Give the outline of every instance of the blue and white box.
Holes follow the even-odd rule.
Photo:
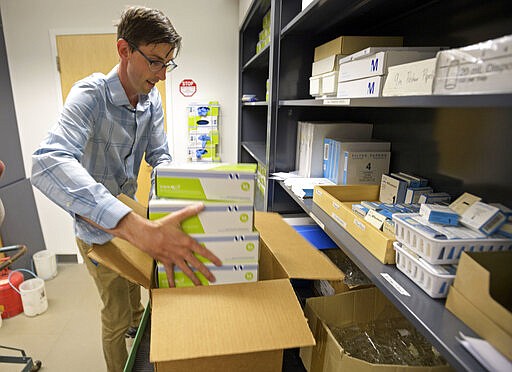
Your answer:
[[[487,235],[491,235],[495,232],[504,224],[507,219],[505,215],[497,207],[478,201],[473,204],[462,214],[460,222],[464,225],[470,228],[481,232]]]
[[[385,203],[389,203],[393,204],[398,203],[402,203],[405,201],[405,197],[407,188],[407,182],[395,178],[385,174],[383,174],[381,180],[381,184],[379,196],[379,201]]]
[[[428,221],[433,223],[437,223],[445,225],[457,226],[459,221],[459,215],[454,211],[447,206],[430,204],[422,204],[419,212],[420,216]]]
[[[430,187],[419,187],[415,188],[407,188],[405,199],[405,203],[410,204],[418,203],[419,199],[420,196],[425,194],[432,193],[433,189]]]

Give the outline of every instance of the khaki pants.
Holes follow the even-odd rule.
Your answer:
[[[79,249],[87,268],[95,283],[104,306],[101,311],[102,329],[102,339],[103,351],[108,371],[113,372],[123,371],[128,355],[125,340],[125,333],[130,326],[135,327],[139,325],[144,309],[141,303],[141,297],[140,286],[134,284],[123,278],[119,275],[101,264],[95,264],[88,258],[87,252],[93,247],[77,238],[77,242]],[[106,245],[111,244],[109,241]]]

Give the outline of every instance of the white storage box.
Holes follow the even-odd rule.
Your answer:
[[[470,94],[505,93],[512,92],[512,71],[510,67],[512,63],[512,34],[496,39],[487,41],[461,48],[448,50],[439,52],[437,56],[438,59],[434,85],[434,94]]]
[[[355,98],[376,97],[380,97],[384,80],[384,76],[374,76],[372,77],[342,82],[338,81],[338,85],[337,98]]]
[[[388,72],[382,93],[383,96],[400,96],[423,95],[431,95],[433,90],[433,85],[436,67],[437,58],[431,58],[429,59],[388,67]]]
[[[431,298],[444,298],[448,295],[448,290],[455,278],[456,269],[456,265],[432,265],[428,263],[419,256],[397,242],[393,243],[396,253],[396,267],[428,294]]]
[[[457,263],[463,251],[475,252],[494,251],[508,251],[512,250],[512,239],[507,238],[495,237],[476,239],[439,239],[430,237],[415,226],[409,223],[409,217],[418,217],[420,214],[412,213],[404,214],[393,214],[393,220],[395,223],[395,236],[397,240],[431,264],[446,264]]]
[[[332,97],[336,97],[337,92],[338,80],[338,75],[337,71],[327,73],[310,77],[310,89],[309,91],[311,96],[316,97],[323,98]]]

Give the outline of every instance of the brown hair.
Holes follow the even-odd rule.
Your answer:
[[[117,26],[117,39],[123,39],[136,46],[163,43],[171,44],[175,51],[175,56],[177,55],[181,46],[181,37],[176,31],[168,17],[158,10],[140,6],[132,6],[125,9]]]

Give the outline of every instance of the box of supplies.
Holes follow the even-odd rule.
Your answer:
[[[214,371],[238,370],[244,366],[250,365],[252,370],[281,370],[284,349],[315,345],[315,341],[308,327],[302,310],[290,282],[290,278],[315,280],[319,279],[340,280],[343,274],[323,255],[303,238],[277,214],[257,212],[255,216],[255,226],[260,235],[260,258],[258,264],[258,282],[179,288],[156,288],[155,263],[151,257],[126,241],[116,238],[107,244],[93,247],[89,256],[131,281],[151,290],[152,307],[151,322],[150,360],[158,371]],[[146,216],[147,210],[128,198],[122,197],[124,201],[142,216]],[[208,342],[204,342],[204,331],[208,329]],[[174,327],[182,323],[187,327]]]
[[[159,165],[155,169],[155,189],[156,195],[160,198],[170,198],[204,200],[231,201],[236,200],[254,202],[254,194],[257,164],[203,163],[186,163],[182,164],[172,163],[164,163]]]
[[[374,226],[352,210],[352,205],[359,203],[363,200],[374,201],[378,200],[379,190],[379,185],[341,185],[337,186],[316,186],[314,192],[313,201],[335,221],[348,232],[362,245],[380,261],[385,264],[391,264],[395,263],[395,252],[393,248],[393,239],[388,235]]]

